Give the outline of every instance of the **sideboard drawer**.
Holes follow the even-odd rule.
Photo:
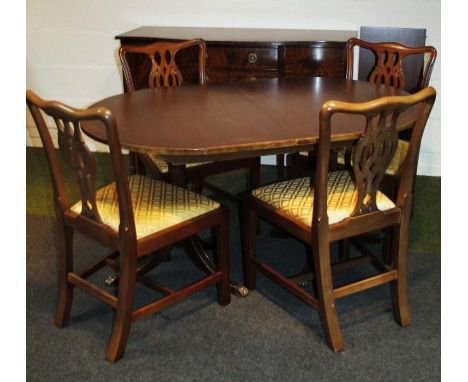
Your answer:
[[[278,76],[278,71],[273,69],[269,70],[263,70],[259,71],[251,70],[229,70],[229,68],[218,69],[216,68],[212,68],[207,71],[207,83],[221,83],[230,82],[247,81],[264,79],[277,78]]]
[[[219,69],[230,68],[230,70],[242,69],[251,71],[272,70],[277,70],[278,54],[278,50],[276,47],[268,48],[261,48],[255,47],[251,48],[238,46],[234,47],[208,46],[207,51],[208,58],[207,62],[208,70],[212,69]]]

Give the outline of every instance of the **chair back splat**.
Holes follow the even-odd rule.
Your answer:
[[[136,87],[134,79],[140,84],[144,84],[143,78],[138,78],[136,73],[132,74],[129,63],[129,55],[133,59],[142,55],[147,57],[151,64],[148,71],[146,86],[141,86],[151,88],[179,86],[183,84],[183,76],[176,63],[176,56],[179,51],[193,47],[197,45],[199,49],[198,58],[198,71],[199,83],[203,85],[206,84],[206,46],[204,41],[200,39],[178,42],[158,42],[143,46],[133,45],[122,46],[119,51],[120,60],[122,64],[123,74],[127,92],[132,92],[141,87]]]
[[[408,184],[413,184],[417,161],[422,134],[435,99],[435,89],[427,88],[416,95],[404,97],[386,97],[359,104],[355,104],[339,101],[328,101],[322,107],[320,113],[320,137],[318,145],[318,155],[315,182],[315,191],[318,196],[314,200],[326,198],[327,192],[326,186],[329,169],[330,135],[332,127],[331,119],[333,115],[343,113],[363,116],[365,121],[364,134],[354,146],[352,152],[352,175],[356,185],[358,195],[356,205],[351,216],[356,216],[371,212],[377,211],[376,196],[381,181],[392,159],[397,147],[398,141],[397,124],[401,113],[416,105],[421,104],[418,118],[414,126],[410,124],[407,128],[412,130],[410,145],[402,173],[405,180],[400,186],[399,194],[409,194]],[[327,215],[325,210],[319,213],[319,208],[313,210],[323,216]]]
[[[406,90],[410,92],[416,92],[428,86],[434,64],[436,59],[437,53],[436,49],[432,46],[414,47],[409,47],[399,43],[393,42],[383,42],[375,43],[369,42],[355,38],[352,38],[347,41],[347,58],[346,79],[353,79],[354,59],[354,47],[358,46],[361,49],[365,49],[373,53],[375,57],[375,62],[374,66],[368,75],[367,80],[374,83],[383,84]],[[402,64],[406,56],[416,55],[420,55],[424,54],[424,64],[421,71],[417,87],[413,89],[405,89],[405,75]]]
[[[54,198],[57,206],[62,212],[70,208],[70,204],[65,185],[64,179],[48,128],[40,110],[42,110],[53,119],[57,128],[58,142],[60,152],[78,188],[81,201],[81,216],[102,225],[102,220],[96,202],[96,165],[95,160],[84,139],[80,122],[90,120],[99,120],[106,131],[115,183],[117,191],[120,220],[121,234],[126,236],[128,240],[136,241],[135,228],[132,205],[130,198],[129,187],[115,121],[111,113],[104,108],[98,108],[86,110],[76,109],[55,101],[44,101],[33,92],[29,90],[27,94],[27,103],[40,134],[46,154],[51,174],[54,192]]]

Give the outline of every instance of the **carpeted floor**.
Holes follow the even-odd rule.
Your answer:
[[[216,304],[214,286],[133,325],[124,358],[113,366],[103,359],[111,329],[112,311],[93,298],[76,290],[70,325],[64,329],[57,329],[53,324],[56,294],[55,279],[55,243],[49,197],[50,191],[43,188],[37,174],[44,174],[45,163],[35,150],[28,150],[27,278],[27,374],[30,381],[308,381],[414,381],[440,381],[440,255],[440,219],[433,224],[434,217],[440,216],[440,197],[420,188],[424,181],[419,183],[412,229],[410,263],[410,302],[413,324],[407,328],[400,328],[392,318],[389,286],[383,286],[339,300],[337,305],[346,351],[335,355],[326,345],[317,313],[259,274],[257,289],[246,298],[233,297],[231,304],[223,308]],[[304,260],[303,245],[291,239],[272,239],[268,225],[262,225],[258,241],[258,252],[276,268],[291,274],[300,270]],[[171,261],[152,272],[152,276],[176,286],[190,278],[196,279],[200,274],[185,257],[182,251],[176,251]],[[241,280],[240,250],[236,206],[226,202],[231,211],[230,244],[233,280]],[[76,269],[106,250],[81,235],[75,235]],[[370,269],[354,269],[343,274],[335,274],[337,285],[350,277],[358,277]],[[426,252],[414,248],[421,235],[435,235]],[[137,304],[142,304],[154,296],[141,286],[138,290]],[[233,173],[226,181],[235,188],[242,186],[242,176]],[[262,180],[271,178],[273,169],[266,167],[262,169]],[[95,275],[94,281],[102,287],[107,273]],[[431,224],[415,224],[424,216],[431,217]]]

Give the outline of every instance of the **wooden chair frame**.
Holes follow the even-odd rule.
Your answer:
[[[135,91],[134,80],[127,59],[127,54],[145,54],[151,61],[152,66],[148,78],[148,88],[179,86],[183,84],[183,78],[175,60],[176,54],[181,50],[195,46],[199,47],[198,67],[199,71],[199,85],[206,85],[206,44],[201,38],[182,42],[157,42],[146,45],[125,45],[120,48],[119,55],[122,65],[124,79],[127,93]],[[179,184],[185,184],[192,181],[194,191],[200,193],[204,187],[237,202],[236,198],[212,184],[205,181],[205,177],[242,168],[249,168],[249,190],[258,187],[260,183],[260,158],[251,158],[213,162],[191,167],[181,166],[174,166],[168,162],[169,170],[167,175],[161,173],[146,154],[138,153],[133,155],[133,164],[136,172],[144,173],[146,171],[159,178],[167,178],[172,182]]]
[[[353,79],[354,61],[354,47],[358,47],[369,50],[376,56],[375,64],[368,76],[367,80],[370,82],[383,84],[401,89],[405,89],[405,76],[402,65],[405,57],[412,55],[428,54],[429,60],[422,66],[419,82],[416,89],[411,89],[410,93],[418,91],[428,86],[435,61],[437,56],[437,51],[433,46],[411,47],[395,42],[381,42],[375,43],[369,42],[356,38],[352,38],[347,41],[346,47],[347,56],[346,79]]]
[[[62,328],[68,324],[70,318],[74,287],[78,288],[99,299],[115,311],[112,333],[105,358],[113,363],[122,357],[128,339],[131,323],[210,285],[216,284],[218,304],[223,305],[230,303],[228,236],[228,212],[222,207],[140,239],[136,237],[135,220],[125,168],[115,121],[110,111],[104,108],[97,108],[85,110],[75,109],[58,102],[44,100],[29,90],[26,94],[27,104],[38,129],[47,159],[52,181],[58,242],[57,255],[58,299],[54,321],[56,326]],[[216,238],[215,252],[216,269],[212,274],[178,290],[173,290],[158,284],[145,275],[168,257],[173,243],[187,239],[205,229],[212,229]],[[101,122],[107,134],[113,173],[117,190],[120,221],[118,233],[103,223],[96,204],[95,161],[84,140],[81,130],[81,121],[96,120]],[[111,250],[111,254],[103,257],[79,272],[73,270],[73,235],[75,230],[99,242]],[[61,167],[47,126],[43,116],[43,112],[53,118],[57,126],[59,147],[66,163],[70,168],[80,191],[82,210],[80,214],[72,211]],[[86,280],[106,265],[118,272],[118,285],[115,296]],[[133,307],[135,285],[138,281],[164,295],[164,297],[135,309]]]
[[[355,104],[337,101],[327,101],[322,107],[320,113],[320,133],[315,178],[310,180],[314,190],[314,202],[311,228],[250,194],[243,202],[241,222],[244,281],[249,290],[256,288],[256,268],[300,299],[319,311],[328,344],[335,352],[345,350],[336,312],[336,299],[390,282],[392,286],[394,317],[401,326],[410,325],[407,291],[407,266],[408,234],[416,166],[422,135],[429,115],[435,100],[435,90],[429,87],[414,95],[398,97],[386,97],[363,103]],[[356,207],[350,217],[329,226],[327,210],[327,182],[329,170],[331,118],[336,113],[360,114],[366,117],[367,129],[359,141],[355,143],[353,175],[357,186],[358,198]],[[308,255],[314,270],[317,294],[313,296],[300,287],[295,280],[291,280],[256,258],[255,240],[258,217],[266,220],[294,236],[313,249]],[[396,148],[397,136],[396,127],[399,114],[410,107],[419,107],[419,115],[413,126],[410,144],[402,173],[394,208],[382,211],[376,208],[376,192]],[[384,228],[392,229],[392,265],[383,264],[376,256],[365,255],[332,265],[330,257],[330,243]],[[339,287],[333,287],[332,268],[340,268],[368,260],[382,273]],[[379,118],[379,124],[373,127],[372,119]]]

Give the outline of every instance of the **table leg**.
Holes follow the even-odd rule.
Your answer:
[[[191,260],[199,269],[208,274],[212,274],[216,272],[215,266],[213,262],[204,249],[201,241],[198,236],[193,236],[188,239],[184,241],[184,248],[186,252]],[[240,297],[246,297],[250,291],[244,285],[235,282],[231,282],[231,292],[236,295]]]
[[[202,242],[198,236],[193,236],[183,242],[184,248],[190,259],[200,270],[207,274],[212,274],[216,272],[216,268],[215,265],[204,249]],[[185,170],[185,166],[174,166],[170,165],[169,172],[169,177],[172,184],[182,187],[187,187],[187,182]],[[249,290],[244,285],[235,282],[231,282],[231,292],[240,297],[245,297],[249,294]]]

